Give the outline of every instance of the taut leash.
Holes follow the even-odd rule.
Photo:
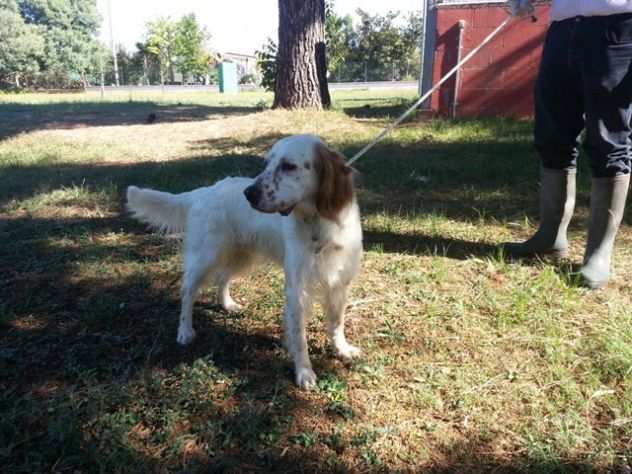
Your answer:
[[[395,128],[406,118],[422,103],[466,63],[488,43],[511,21],[513,17],[509,16],[493,31],[473,50],[468,54],[459,62],[445,75],[427,92],[421,97],[396,120],[382,131],[369,143],[359,151],[350,159],[345,163],[349,166],[361,157]]]

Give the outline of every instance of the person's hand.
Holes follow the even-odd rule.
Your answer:
[[[513,16],[524,16],[533,15],[535,9],[533,5],[533,0],[507,0],[507,7]]]

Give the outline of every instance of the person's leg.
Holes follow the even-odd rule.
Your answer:
[[[584,284],[591,288],[602,288],[610,278],[611,257],[616,235],[623,216],[629,186],[632,154],[632,14],[587,18],[583,27],[585,40],[582,73],[584,80],[584,93],[586,112],[586,135],[585,148],[589,156],[593,177],[592,181],[590,214],[587,245],[581,274]]]
[[[560,22],[554,22],[547,33],[535,90],[535,119],[534,142],[541,161],[540,176],[540,224],[536,233],[527,242],[506,244],[502,247],[508,255],[516,257],[526,257],[538,255],[549,255],[560,258],[566,256],[568,247],[566,231],[574,210],[576,165],[579,149],[579,136],[584,126],[583,115],[582,87],[573,56],[575,25],[571,19]]]

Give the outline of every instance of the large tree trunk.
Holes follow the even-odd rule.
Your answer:
[[[274,105],[275,108],[301,108],[305,107],[328,108],[331,103],[326,74],[325,35],[325,9],[324,0],[279,0],[279,40],[277,58],[277,70]]]

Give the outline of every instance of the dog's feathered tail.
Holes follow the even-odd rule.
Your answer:
[[[190,206],[190,198],[189,193],[175,194],[148,189],[141,189],[135,186],[129,186],[127,190],[127,202],[126,206],[136,219],[149,224],[153,228],[162,233],[178,233],[184,231],[186,223],[187,212]]]

